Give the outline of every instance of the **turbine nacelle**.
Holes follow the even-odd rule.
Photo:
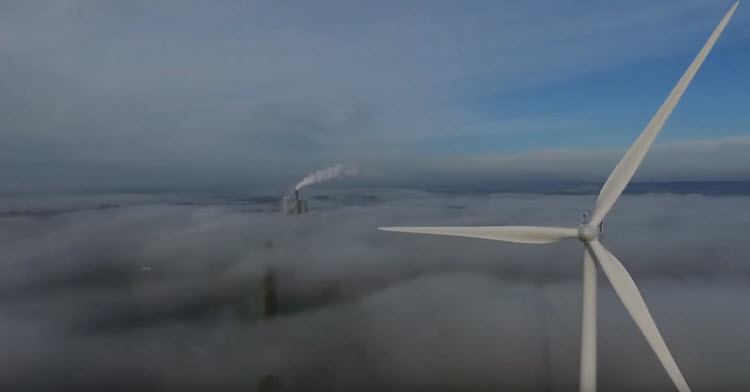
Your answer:
[[[589,242],[594,240],[601,235],[601,225],[598,227],[589,222],[590,223],[585,223],[580,225],[578,229],[578,239],[584,242]]]

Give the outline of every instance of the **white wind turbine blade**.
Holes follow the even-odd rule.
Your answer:
[[[398,232],[429,234],[468,237],[521,243],[537,243],[537,244],[554,242],[568,238],[577,238],[579,231],[575,228],[543,227],[526,226],[481,226],[477,227],[380,227],[379,230]]]
[[[716,28],[663,104],[648,124],[642,133],[615,168],[605,183],[598,197],[591,219],[592,225],[597,225],[601,222],[612,207],[627,185],[643,160],[651,145],[675,107],[686,89],[730,19],[739,3],[737,1],[727,13]]]
[[[667,347],[642,297],[631,276],[617,258],[612,255],[598,240],[588,242],[588,247],[592,250],[605,275],[611,283],[616,293],[648,342],[675,385],[680,392],[691,392],[677,365]]]

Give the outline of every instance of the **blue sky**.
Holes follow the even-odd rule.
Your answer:
[[[519,121],[517,132],[512,132],[500,138],[491,133],[431,140],[416,147],[432,153],[451,153],[460,145],[461,152],[467,154],[485,154],[499,152],[519,152],[539,148],[572,147],[598,148],[629,145],[656,111],[695,54],[687,50],[685,53],[661,56],[599,72],[595,72],[542,86],[501,94],[472,97],[465,102],[466,107],[476,115],[498,123]],[[717,46],[683,98],[659,138],[660,142],[690,139],[718,139],[749,134],[747,105],[749,101],[750,75],[745,69],[750,59],[747,42],[732,42]],[[523,126],[523,119],[544,118],[557,119],[559,123],[527,130]],[[703,44],[696,42],[696,48]]]
[[[361,183],[398,184],[429,178],[438,183],[467,178],[547,180],[551,178],[601,180],[650,119],[732,2],[716,1],[553,2],[379,2],[291,2],[109,1],[80,0],[67,2],[3,2],[0,6],[0,108],[3,112],[0,151],[3,189],[102,187],[194,187],[239,186],[274,189],[296,181],[309,171],[341,161],[362,167]],[[750,129],[746,112],[750,98],[750,16],[742,4],[668,122],[636,179],[749,179]]]

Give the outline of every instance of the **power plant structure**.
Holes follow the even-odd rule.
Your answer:
[[[293,195],[289,195],[284,197],[282,207],[282,212],[289,215],[299,215],[307,213],[308,209],[307,204],[305,200],[299,198],[299,190],[294,190]]]

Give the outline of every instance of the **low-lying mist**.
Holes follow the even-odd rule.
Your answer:
[[[516,194],[471,195],[371,190],[309,194],[310,213],[298,217],[278,214],[278,200],[259,198],[212,198],[174,195],[98,195],[0,199],[0,366],[0,389],[176,389],[329,390],[576,390],[578,379],[581,245],[576,240],[546,245],[511,244],[480,240],[379,232],[375,227],[403,225],[493,225],[514,224],[576,226],[582,213],[595,204],[595,196]],[[624,195],[606,221],[603,241],[631,272],[686,379],[694,390],[747,390],[746,359],[750,351],[750,240],[750,197],[709,197],[694,195]],[[599,385],[602,390],[671,390],[671,382],[604,278],[600,274],[599,317]],[[264,288],[270,275],[274,277],[278,309],[274,317],[264,317]]]

